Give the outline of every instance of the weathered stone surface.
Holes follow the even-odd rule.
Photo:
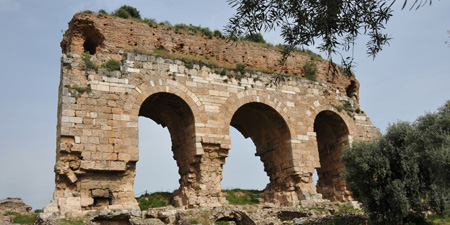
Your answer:
[[[206,40],[199,37],[173,33],[167,30],[151,28],[144,24],[116,18],[101,18],[91,15],[76,15],[72,21],[62,43],[64,58],[70,54],[73,60],[64,60],[59,90],[56,161],[55,165],[56,185],[52,203],[44,209],[46,213],[58,212],[63,216],[81,215],[92,210],[119,209],[139,209],[134,196],[133,185],[139,153],[138,142],[139,116],[146,117],[167,128],[171,135],[173,154],[179,168],[180,186],[174,197],[175,204],[181,208],[216,207],[226,204],[220,185],[224,163],[231,145],[229,133],[230,126],[237,128],[244,136],[252,139],[256,147],[256,156],[260,157],[270,181],[264,192],[264,202],[279,206],[293,206],[308,198],[313,201],[318,196],[334,201],[351,201],[351,196],[339,174],[343,166],[339,161],[343,145],[348,145],[354,140],[369,140],[379,133],[364,113],[355,109],[359,108],[357,94],[358,87],[356,79],[338,74],[330,75],[322,69],[317,82],[291,77],[275,86],[266,86],[272,79],[271,75],[258,72],[247,73],[241,77],[221,76],[213,69],[197,65],[189,66],[180,61],[168,60],[150,55],[128,53],[130,45],[153,49],[161,46],[171,51],[180,51],[187,54],[207,54],[230,63],[243,62],[253,68],[281,70],[275,66],[279,52],[246,44],[239,44],[235,48],[218,39]],[[101,64],[111,59],[122,60],[122,71],[89,70],[85,68],[81,56],[85,50],[91,51],[94,62]],[[295,75],[307,60],[302,56],[295,56],[285,69]],[[319,176],[318,187],[314,186],[312,175],[317,168]],[[264,60],[241,55],[266,56]],[[84,87],[87,91],[82,91],[73,87]],[[178,50],[180,42],[184,47]]]
[[[0,201],[0,212],[4,213],[5,212],[10,212],[15,213],[24,214],[32,212],[32,207],[24,203],[21,198],[9,198],[1,200]]]

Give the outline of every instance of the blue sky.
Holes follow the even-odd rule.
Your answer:
[[[59,44],[73,14],[85,10],[97,11],[102,8],[110,12],[125,4],[136,7],[143,17],[153,18],[159,21],[169,20],[172,24],[181,23],[199,25],[221,30],[235,11],[223,0],[196,0],[192,1],[158,0],[147,1],[87,0],[70,1],[66,0],[0,0],[0,144],[0,198],[20,196],[35,209],[41,208],[51,201],[54,184],[53,166],[55,161],[57,93],[59,83],[61,50]],[[450,46],[444,42],[450,41],[448,32],[450,28],[450,1],[441,0],[415,11],[395,10],[386,30],[394,38],[390,43],[374,60],[366,56],[364,38],[360,38],[355,50],[357,66],[354,71],[361,84],[360,93],[360,104],[376,126],[384,130],[388,124],[400,120],[412,121],[418,116],[436,109],[450,99]],[[168,131],[156,125],[153,121],[143,118],[140,122],[140,161],[138,162],[135,192],[150,191],[171,191],[177,187],[179,177],[170,149],[170,139]],[[254,156],[255,150],[253,143],[232,129],[232,148],[224,170],[223,188],[235,187],[263,189],[268,181],[259,158]],[[274,44],[283,42],[277,33],[264,34],[266,40]],[[401,5],[399,0],[397,8]]]

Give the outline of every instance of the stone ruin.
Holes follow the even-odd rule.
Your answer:
[[[355,77],[329,72],[327,61],[299,54],[289,56],[285,64],[280,67],[281,54],[275,49],[242,42],[232,43],[226,40],[173,31],[170,27],[153,27],[137,21],[98,15],[94,13],[80,13],[73,17],[61,43],[63,53],[59,88],[55,180],[56,184],[52,202],[43,209],[47,213],[59,213],[63,216],[74,216],[83,215],[92,210],[113,209],[139,209],[133,190],[133,185],[139,153],[138,120],[140,116],[149,118],[169,130],[171,136],[173,156],[178,166],[180,187],[174,194],[175,205],[181,208],[214,207],[227,204],[221,192],[222,169],[231,146],[229,129],[232,125],[247,138],[251,138],[256,147],[256,156],[260,157],[270,181],[264,191],[264,202],[280,206],[295,206],[305,199],[320,197],[334,201],[345,201],[353,199],[340,175],[343,166],[339,159],[344,147],[355,140],[369,140],[379,133],[364,112],[359,110],[358,96],[359,84]],[[159,57],[154,54],[156,49],[175,55],[204,58],[216,63],[216,68],[185,63],[179,60]],[[91,52],[93,62],[100,66],[112,58],[122,63],[120,71],[109,71],[103,68],[91,69],[84,64],[82,54],[86,51]],[[303,73],[303,65],[311,61],[318,67],[317,82],[299,78]],[[229,76],[220,75],[219,67],[234,68],[239,62],[252,69],[244,75],[231,71]],[[292,74],[285,80],[273,86],[274,72]],[[313,184],[312,174],[317,170],[319,178],[317,187]]]

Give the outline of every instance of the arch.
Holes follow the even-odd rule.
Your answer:
[[[175,94],[164,92],[159,92],[151,95],[144,100],[139,110],[139,116],[147,117],[164,127],[167,127],[169,131],[171,139],[173,156],[176,161],[180,178],[180,186],[179,190],[193,182],[190,178],[190,166],[193,162],[196,151],[195,144],[195,119],[192,111],[188,104],[181,98]]]
[[[290,139],[296,139],[296,130],[292,127],[293,123],[288,123],[291,117],[289,108],[280,100],[276,98],[276,96],[269,94],[265,92],[254,90],[246,90],[235,94],[230,96],[227,100],[222,106],[220,110],[219,120],[224,122],[224,127],[226,128],[224,133],[229,134],[229,130],[228,126],[231,122],[232,118],[237,110],[244,105],[248,103],[259,103],[264,104],[268,106],[278,113],[280,117],[284,120],[290,132]]]
[[[256,147],[256,156],[259,156],[264,165],[264,170],[269,177],[270,183],[266,189],[267,192],[279,187],[281,178],[286,176],[283,172],[284,166],[287,165],[292,157],[291,134],[289,127],[283,117],[273,108],[263,103],[257,102],[251,102],[243,105],[236,110],[229,124],[234,127],[246,138],[250,137],[255,145]]]
[[[350,144],[349,135],[350,133],[347,125],[340,115],[330,110],[324,110],[317,114],[314,121],[314,132],[316,133],[317,145],[319,156],[320,166],[317,170],[318,176],[319,178],[317,182],[317,192],[322,194],[324,198],[333,201],[345,201],[351,198],[350,194],[346,189],[346,185],[340,175],[344,167],[341,161],[341,157],[344,145]]]
[[[155,79],[145,83],[141,84],[135,88],[133,92],[137,97],[129,99],[132,104],[133,102],[133,109],[132,107],[133,114],[137,115],[139,112],[141,106],[148,96],[153,94],[162,92],[165,93],[169,93],[173,94],[177,96],[185,102],[189,107],[193,113],[195,119],[197,114],[198,115],[201,110],[200,109],[202,105],[197,96],[185,86],[176,81],[171,80]]]

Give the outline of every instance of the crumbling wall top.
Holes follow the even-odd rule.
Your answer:
[[[317,66],[316,81],[347,90],[347,95],[358,101],[359,84],[354,75],[345,75],[337,69],[334,73],[329,70],[329,62],[318,57],[313,58],[309,55],[299,53],[291,54],[283,66],[279,63],[282,57],[280,51],[268,45],[263,46],[248,42],[232,41],[213,37],[209,37],[176,31],[173,27],[157,25],[152,26],[140,21],[96,14],[97,13],[80,13],[75,15],[69,23],[69,28],[65,33],[61,45],[63,53],[81,53],[88,51],[92,54],[100,54],[112,58],[119,58],[119,54],[126,52],[132,52],[148,54],[154,53],[155,49],[165,51],[173,55],[193,58],[207,61],[214,66],[226,68],[235,68],[237,64],[244,64],[249,69],[285,74],[296,77],[305,77],[304,64],[312,62]]]

